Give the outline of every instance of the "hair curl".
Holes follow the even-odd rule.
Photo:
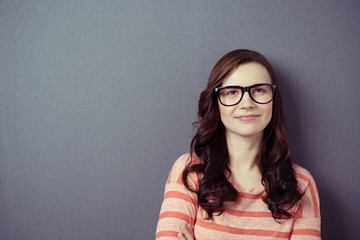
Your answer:
[[[236,70],[238,66],[245,63],[254,62],[261,64],[266,68],[270,75],[272,83],[276,85],[276,90],[274,100],[272,117],[269,123],[264,130],[261,148],[259,155],[258,166],[262,175],[262,182],[266,192],[266,197],[262,199],[268,206],[274,219],[287,219],[292,216],[288,211],[300,200],[303,194],[299,191],[290,159],[288,143],[285,134],[282,104],[278,83],[273,70],[267,59],[259,53],[254,51],[243,49],[239,49],[228,53],[219,60],[214,67],[209,77],[207,87],[200,95],[198,107],[198,121],[193,124],[197,131],[191,142],[190,149],[190,156],[196,155],[201,161],[201,163],[195,164],[189,164],[184,171],[182,177],[184,183],[187,189],[196,193],[198,198],[198,203],[207,213],[210,220],[214,213],[222,214],[223,210],[223,205],[225,201],[235,201],[238,196],[238,192],[228,180],[226,176],[226,172],[231,173],[229,166],[229,155],[226,140],[225,127],[220,119],[217,96],[214,93],[214,89],[219,86]],[[202,175],[197,189],[193,189],[188,185],[187,177],[190,172],[194,172]]]

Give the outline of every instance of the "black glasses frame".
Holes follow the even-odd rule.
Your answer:
[[[257,84],[250,86],[245,87],[237,86],[231,86],[219,87],[215,88],[214,92],[216,93],[221,104],[225,106],[233,106],[239,104],[242,99],[246,91],[247,92],[248,92],[250,97],[255,103],[262,104],[266,104],[270,102],[274,99],[276,87],[275,84],[268,84],[262,83],[264,84]],[[226,89],[228,88],[232,88],[239,89],[243,92],[242,93],[240,100],[234,104],[229,105],[223,104],[220,97],[220,93],[219,95],[221,89]],[[264,103],[260,102],[258,102],[252,97],[251,93],[251,89],[254,87],[262,86],[263,85],[270,86],[272,89],[272,97],[269,101]]]

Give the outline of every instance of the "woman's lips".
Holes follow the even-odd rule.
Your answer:
[[[248,114],[250,115],[241,115],[237,117],[235,117],[241,121],[252,121],[258,118],[260,115],[252,114]]]

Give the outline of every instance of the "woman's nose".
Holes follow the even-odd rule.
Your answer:
[[[254,101],[251,98],[248,92],[245,92],[239,104],[239,107],[242,108],[253,108],[255,105]]]

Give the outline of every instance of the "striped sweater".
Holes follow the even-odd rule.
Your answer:
[[[215,213],[212,220],[207,220],[205,211],[198,205],[196,194],[186,189],[182,181],[182,173],[187,163],[189,154],[185,154],[178,159],[173,166],[168,178],[165,188],[165,192],[156,232],[156,239],[160,240],[171,239],[177,239],[177,235],[180,230],[180,226],[185,223],[189,223],[192,227],[194,231],[195,239],[227,239],[231,240],[240,239],[268,239],[286,239],[297,240],[304,239],[309,240],[321,239],[320,232],[320,221],[319,200],[318,193],[314,179],[306,169],[294,164],[293,166],[300,190],[305,193],[302,199],[291,210],[293,216],[289,219],[276,222],[273,218],[262,198],[266,194],[263,185],[247,191],[230,179],[230,181],[238,192],[238,199],[233,202],[224,202],[224,212],[218,217]],[[196,188],[199,181],[194,172],[189,175],[189,183],[192,188]]]

